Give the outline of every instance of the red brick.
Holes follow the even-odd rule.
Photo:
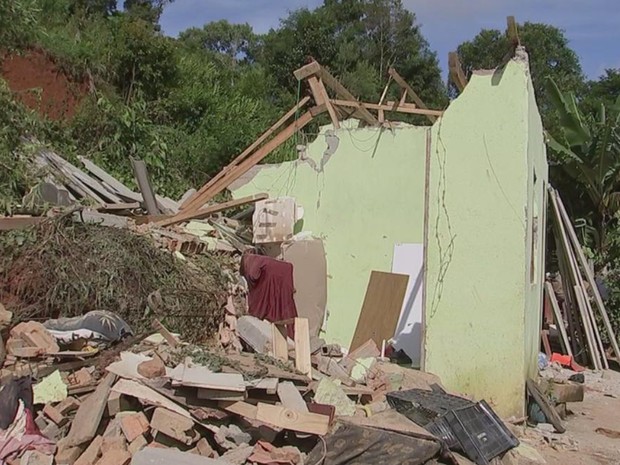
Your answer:
[[[56,425],[61,426],[65,424],[68,420],[54,407],[50,404],[46,404],[43,410],[44,415],[51,419]]]
[[[130,462],[131,458],[131,454],[125,450],[116,449],[104,454],[96,463],[96,465],[126,465]]]
[[[93,440],[88,446],[87,448],[77,460],[74,465],[93,465],[97,460],[101,454],[101,447],[103,443],[103,438],[100,436],[96,436]]]

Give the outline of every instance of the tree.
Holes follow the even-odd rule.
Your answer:
[[[620,95],[612,105],[600,104],[596,117],[586,116],[579,110],[574,92],[561,92],[554,80],[548,79],[548,95],[559,115],[560,129],[559,137],[548,135],[548,145],[554,151],[562,162],[559,166],[581,189],[573,189],[572,196],[584,204],[580,211],[592,214],[591,222],[594,227],[596,248],[601,255],[605,253],[607,246],[607,232],[611,224],[617,224],[617,215],[620,211]]]
[[[123,5],[126,12],[132,16],[154,24],[158,24],[160,18],[164,8],[166,5],[175,0],[125,0]]]
[[[232,24],[225,20],[205,24],[202,28],[191,28],[182,32],[179,36],[179,40],[184,44],[193,49],[209,51],[217,57],[225,57],[227,62],[233,65],[240,61],[249,62],[253,60],[254,55],[258,38],[249,24]]]
[[[595,113],[598,109],[601,103],[608,106],[614,104],[620,93],[620,69],[607,69],[604,75],[600,77],[597,81],[590,81],[588,84],[588,90],[583,100],[583,107],[587,113]]]
[[[429,106],[443,106],[447,100],[436,55],[431,51],[416,22],[415,15],[403,7],[401,0],[325,0],[323,5],[314,10],[303,9],[297,10],[281,21],[280,28],[269,32],[264,38],[264,44],[260,60],[282,88],[294,89],[297,84],[291,72],[306,63],[312,57],[331,70],[355,94],[365,100],[377,100],[388,78],[387,72],[390,67],[395,67],[404,78],[414,87]]]
[[[553,114],[554,107],[546,88],[546,78],[552,78],[561,89],[574,92],[579,96],[583,90],[583,75],[578,56],[569,46],[563,31],[553,26],[545,24],[527,22],[518,26],[519,38],[529,55],[530,69],[537,100],[546,128],[550,129],[557,124],[557,119]],[[504,58],[511,49],[510,41],[506,35],[498,30],[487,30],[480,32],[473,40],[462,43],[457,50],[465,72],[468,77],[477,69],[492,69],[501,65]]]

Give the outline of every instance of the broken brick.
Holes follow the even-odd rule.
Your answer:
[[[121,419],[121,424],[120,422],[121,429],[126,438],[128,442],[132,442],[141,435],[147,433],[149,429],[149,423],[144,413],[140,412],[135,414],[124,416]]]
[[[59,451],[57,452],[55,457],[56,465],[73,465],[82,453],[82,449],[79,447],[60,448],[59,446]]]
[[[57,410],[55,407],[50,404],[46,404],[43,410],[44,415],[53,421],[56,425],[61,426],[65,424],[69,420]]]
[[[148,443],[146,439],[143,435],[141,435],[136,438],[129,444],[128,449],[129,452],[132,456],[140,450],[147,446],[149,444]]]
[[[165,376],[166,372],[165,366],[162,360],[156,355],[152,360],[150,360],[140,363],[137,368],[138,373],[146,378],[150,379]]]
[[[184,444],[192,444],[198,441],[200,437],[198,433],[193,429],[194,424],[192,420],[177,413],[168,410],[164,408],[156,408],[150,423],[151,428],[169,437],[177,440]]]
[[[90,443],[87,448],[77,460],[74,465],[93,465],[97,460],[101,454],[101,447],[103,443],[103,439],[101,436],[97,436]]]

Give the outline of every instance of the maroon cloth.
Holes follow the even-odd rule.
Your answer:
[[[275,322],[297,317],[297,311],[294,299],[293,267],[290,263],[255,254],[246,254],[242,257],[241,266],[241,272],[247,281],[249,288],[248,303],[249,313],[257,318]],[[291,324],[289,330],[289,336],[293,336]]]

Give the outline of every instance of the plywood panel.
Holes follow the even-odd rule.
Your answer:
[[[397,326],[408,284],[409,276],[400,274],[372,271],[360,315],[351,345],[350,351],[354,350],[370,339],[374,340],[380,348],[383,341],[393,337]]]

